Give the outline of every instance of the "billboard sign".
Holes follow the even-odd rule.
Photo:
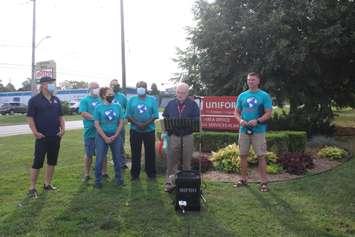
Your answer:
[[[50,60],[50,61],[37,62],[35,68],[35,78],[37,82],[38,82],[41,77],[49,77],[57,79],[56,78],[56,64],[54,60]]]
[[[206,96],[202,98],[201,111],[201,116],[202,128],[205,130],[212,130],[233,131],[238,131],[239,127],[239,124],[236,119],[235,114],[235,108],[236,96]]]

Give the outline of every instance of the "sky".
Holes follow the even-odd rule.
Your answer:
[[[55,60],[57,67],[57,84],[66,80],[89,81],[97,81],[102,86],[108,85],[111,79],[116,78],[121,82],[121,47],[120,24],[120,0],[36,0],[37,12],[36,23],[36,61]],[[184,48],[188,45],[186,27],[194,25],[192,10],[195,0],[124,0],[125,26],[126,60],[126,80],[127,86],[134,86],[138,80],[148,81],[148,87],[154,82],[162,89],[171,85],[170,79],[174,73],[179,71],[176,64],[171,60],[176,57],[176,47]],[[5,86],[9,81],[18,89],[26,79],[31,77],[32,13],[33,2],[29,0],[0,0],[0,79]],[[51,38],[44,39],[47,35]]]

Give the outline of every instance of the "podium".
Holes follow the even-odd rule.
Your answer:
[[[175,178],[176,191],[175,210],[180,211],[184,213],[187,211],[199,211],[201,208],[200,202],[201,192],[201,177],[200,172],[189,170],[182,170],[183,158],[183,134],[180,133],[181,129],[191,129],[192,132],[200,132],[200,119],[176,118],[171,119],[164,119],[164,126],[166,131],[170,134],[180,134],[180,160],[179,171],[176,173]]]

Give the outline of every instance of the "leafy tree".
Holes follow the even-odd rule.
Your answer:
[[[61,88],[66,89],[75,89],[88,88],[88,82],[83,81],[67,80],[63,82],[60,85]]]
[[[4,88],[4,91],[7,92],[12,92],[16,91],[15,87],[14,86],[10,81]]]
[[[22,82],[22,87],[17,90],[21,91],[31,91],[32,87],[31,86],[32,83],[31,78],[27,78],[26,80]]]
[[[196,22],[196,26],[189,29],[190,46],[185,50],[179,50],[176,61],[182,70],[175,79],[180,79],[194,85],[200,85],[204,92],[210,95],[227,95],[239,93],[246,88],[245,82],[246,74],[252,71],[260,71],[264,76],[263,85],[273,96],[277,104],[282,105],[285,101],[290,104],[290,119],[295,121],[294,125],[299,124],[310,133],[323,132],[329,131],[329,126],[333,117],[331,105],[346,106],[355,105],[355,82],[354,78],[355,68],[355,6],[352,0],[335,1],[331,0],[299,0],[295,1],[269,0],[262,1],[242,0],[217,0],[212,4],[199,0],[194,9]]]

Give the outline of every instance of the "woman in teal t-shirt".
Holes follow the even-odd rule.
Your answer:
[[[96,188],[102,188],[102,173],[101,173],[103,162],[107,154],[108,148],[109,146],[112,153],[112,157],[114,164],[116,183],[118,186],[123,185],[123,177],[121,173],[121,169],[120,165],[122,161],[121,146],[122,141],[120,137],[120,133],[123,125],[123,113],[122,109],[120,105],[112,102],[114,98],[114,94],[111,88],[105,87],[100,89],[100,97],[102,98],[103,102],[95,108],[94,117],[95,121],[95,125],[97,132],[95,139],[96,151],[96,161],[95,174],[96,178],[95,185]]]

